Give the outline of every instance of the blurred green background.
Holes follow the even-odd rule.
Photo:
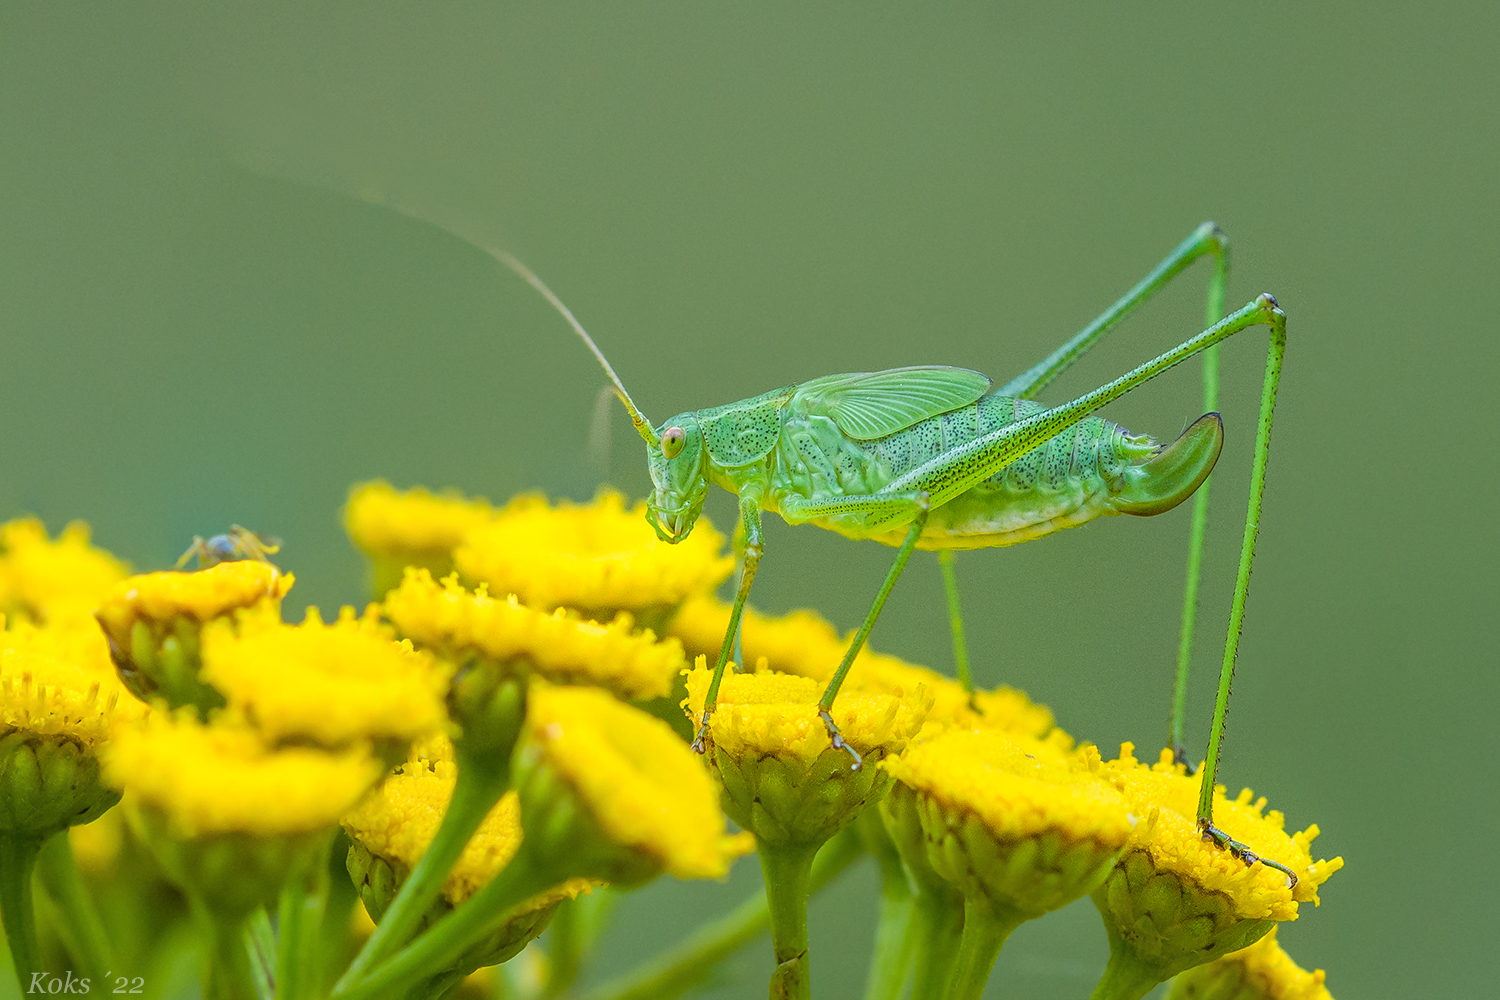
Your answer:
[[[1223,779],[1267,794],[1294,827],[1321,824],[1317,854],[1349,861],[1281,940],[1304,967],[1327,967],[1335,996],[1478,995],[1500,894],[1489,841],[1496,827],[1496,448],[1494,298],[1500,110],[1492,5],[1146,4],[922,11],[903,5],[321,4],[211,12],[196,4],[34,5],[7,0],[0,11],[0,510],[91,521],[99,542],[145,569],[168,565],[192,538],[237,522],[284,537],[300,600],[327,607],[363,599],[363,569],[337,518],[350,482],[377,476],[503,498],[527,488],[586,498],[600,476],[585,447],[600,371],[536,294],[449,235],[338,191],[405,206],[514,250],[553,285],[594,334],[650,417],[733,400],[815,375],[920,363],[957,364],[1009,379],[1082,326],[1207,217],[1235,241],[1229,307],[1271,290],[1289,313],[1291,336]],[[1023,688],[1108,754],[1125,738],[1153,751],[1164,739],[1187,522],[1187,508],[1153,520],[1113,519],[1037,543],[959,558],[980,678]],[[1224,352],[1226,447],[1215,485],[1191,733],[1202,745],[1240,530],[1265,336],[1248,332]],[[772,523],[754,601],[771,612],[810,604],[844,628],[855,625],[891,559],[890,549]],[[998,963],[991,996],[1086,996],[1103,965],[1107,946],[1086,901],[1018,931]],[[593,974],[630,964],[758,884],[748,860],[728,886],[658,884],[626,901]],[[1093,387],[1199,329],[1206,265],[1198,266],[1052,387],[1053,401]],[[873,922],[874,878],[861,869],[813,905],[814,989],[826,999],[859,995]],[[915,558],[872,641],[880,649],[950,669],[936,559]],[[1107,411],[1129,427],[1171,437],[1198,412],[1196,366],[1183,366]],[[639,443],[617,410],[608,476],[634,496],[647,486]],[[769,948],[726,970],[717,998],[763,996]],[[709,512],[723,525],[732,507],[718,493]]]

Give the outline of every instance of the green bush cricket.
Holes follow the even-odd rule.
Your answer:
[[[468,239],[527,281],[561,313],[600,363],[646,446],[653,491],[647,502],[648,519],[660,539],[674,544],[692,531],[712,482],[737,495],[743,541],[740,580],[693,747],[699,752],[762,552],[761,510],[776,512],[789,524],[811,523],[857,539],[873,539],[897,547],[896,559],[818,703],[833,745],[861,759],[843,740],[829,714],[834,698],[915,548],[940,552],[960,678],[972,691],[952,564],[955,549],[1008,546],[1115,513],[1149,516],[1169,510],[1196,492],[1170,735],[1173,753],[1184,763],[1183,717],[1207,504],[1207,481],[1222,448],[1222,424],[1217,411],[1217,344],[1246,328],[1267,326],[1270,336],[1253,458],[1248,508],[1209,742],[1201,777],[1197,824],[1205,837],[1250,864],[1260,861],[1297,881],[1286,866],[1262,858],[1212,825],[1212,799],[1258,527],[1274,408],[1286,341],[1284,313],[1269,293],[1224,316],[1229,243],[1212,222],[1202,224],[1152,271],[1094,321],[1030,369],[996,389],[985,375],[960,368],[933,366],[825,376],[721,406],[682,413],[655,427],[646,419],[595,342],[559,298],[516,257]],[[1129,372],[1066,403],[1046,408],[1033,398],[1139,305],[1203,255],[1215,259],[1207,301],[1207,329]],[[1198,353],[1204,355],[1205,413],[1168,445],[1092,415],[1105,405]]]

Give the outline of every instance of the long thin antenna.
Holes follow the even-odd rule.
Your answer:
[[[422,213],[391,202],[366,196],[358,196],[361,201],[389,209],[418,222],[435,227],[494,258],[533,287],[564,317],[598,361],[613,384],[614,390],[626,409],[636,430],[645,441],[654,447],[660,447],[660,440],[649,421],[635,404],[618,376],[604,355],[571,311],[533,271],[510,253],[495,248],[453,227]]]
[[[475,244],[513,271],[539,292],[570,324],[596,358],[613,384],[616,393],[627,410],[638,433],[652,446],[660,446],[659,438],[647,419],[635,404],[607,359],[571,311],[532,270],[510,253],[479,244]]]

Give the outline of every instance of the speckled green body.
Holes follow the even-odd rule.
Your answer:
[[[853,378],[838,374],[692,414],[702,431],[710,480],[738,495],[751,488],[760,498],[760,506],[797,523],[811,523],[857,539],[869,538],[899,546],[905,524],[856,512],[801,519],[788,515],[788,499],[817,500],[835,496],[868,496],[999,429],[1045,410],[1041,403],[989,391],[971,403],[926,418],[893,433],[863,441],[848,434],[819,405],[819,387]],[[1145,503],[1143,496],[1160,470],[1151,460],[1163,452],[1160,442],[1099,417],[1086,417],[932,511],[917,546],[924,549],[963,549],[1012,545],[1117,513],[1158,513],[1189,494],[1203,478],[1195,472],[1173,488],[1171,503]],[[1216,444],[1202,471],[1205,476],[1218,452]]]

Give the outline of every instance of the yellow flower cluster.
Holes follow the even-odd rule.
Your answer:
[[[346,530],[356,546],[371,556],[409,555],[425,558],[449,556],[470,531],[492,520],[496,511],[484,498],[470,499],[452,491],[435,494],[421,487],[399,492],[389,482],[378,480],[353,486],[344,513]]]
[[[1281,947],[1274,928],[1252,945],[1218,960],[1184,972],[1175,979],[1169,1000],[1333,1000],[1325,984],[1326,975],[1322,969],[1307,973]]]
[[[472,530],[454,554],[456,567],[468,580],[486,584],[496,593],[515,593],[523,603],[548,611],[563,605],[606,620],[620,610],[630,610],[639,616],[658,617],[690,597],[708,592],[728,577],[734,566],[732,557],[721,555],[724,537],[703,521],[689,538],[674,546],[658,540],[645,521],[644,502],[627,511],[623,496],[605,489],[589,505],[562,501],[553,507],[540,494],[517,497],[490,523]]]
[[[342,747],[366,738],[406,742],[434,733],[446,722],[443,701],[447,675],[429,655],[413,650],[409,641],[395,641],[373,607],[362,617],[356,617],[352,608],[343,608],[337,621],[326,625],[312,608],[301,626],[290,626],[266,615],[242,616],[238,625],[223,619],[205,628],[202,637],[203,678],[226,696],[229,705],[240,710],[271,742],[308,741],[326,747]]]
[[[631,701],[667,696],[685,663],[680,644],[674,640],[658,643],[651,631],[635,634],[631,617],[624,615],[608,626],[559,612],[545,613],[521,604],[514,596],[501,600],[490,597],[482,586],[476,594],[467,591],[452,577],[436,582],[425,569],[409,570],[400,587],[386,595],[385,613],[401,632],[422,646],[459,659],[467,652],[503,662],[521,660],[551,681],[600,685]]]
[[[1152,870],[1173,872],[1205,891],[1227,899],[1233,913],[1241,919],[1296,920],[1299,903],[1318,903],[1317,888],[1344,865],[1343,858],[1313,861],[1309,847],[1319,833],[1316,825],[1290,836],[1285,832],[1283,814],[1274,810],[1267,811],[1265,798],[1255,800],[1249,788],[1230,801],[1219,788],[1214,805],[1214,824],[1234,839],[1253,846],[1259,855],[1289,867],[1298,879],[1295,888],[1289,888],[1285,874],[1262,865],[1250,866],[1200,836],[1196,819],[1199,794],[1199,781],[1174,762],[1166,749],[1155,764],[1148,765],[1134,758],[1132,744],[1123,744],[1119,760],[1106,763],[1105,771],[1141,819],[1132,832],[1126,856],[1139,851],[1149,857]]]
[[[457,767],[446,739],[439,738],[425,742],[408,761],[342,819],[345,831],[369,851],[409,870],[419,861],[433,839],[456,783]],[[444,882],[443,895],[452,906],[463,902],[507,865],[519,849],[522,838],[519,799],[514,791],[507,792],[482,822]],[[528,909],[537,909],[590,890],[596,883],[585,879],[571,879],[529,902]]]
[[[65,736],[91,749],[106,741],[118,722],[137,717],[145,708],[128,696],[113,678],[71,661],[37,653],[25,647],[32,644],[14,633],[0,633],[0,733],[21,732],[43,736]]]
[[[824,685],[809,678],[767,670],[741,674],[726,673],[718,694],[718,703],[708,726],[713,745],[731,756],[786,757],[810,761],[831,747],[830,736],[816,709]],[[835,700],[831,714],[846,742],[863,756],[899,754],[922,727],[929,702],[920,697],[905,699],[863,690],[843,690]],[[688,675],[688,696],[683,706],[693,720],[701,718],[711,674],[702,656]]]
[[[982,726],[1037,738],[1056,733],[1052,712],[1032,702],[1023,693],[1007,687],[975,692],[973,706],[961,685],[940,673],[867,648],[857,655],[843,689],[879,693],[914,703],[926,697],[933,702],[927,718],[934,725]],[[746,606],[741,619],[740,644],[748,667],[798,675],[826,684],[845,654],[849,639],[839,637],[833,625],[811,610],[799,610],[774,618]],[[681,640],[690,654],[706,656],[711,663],[718,655],[732,606],[709,595],[702,595],[686,601],[666,631]]]
[[[610,841],[642,853],[662,869],[681,878],[720,878],[726,874],[731,861],[751,848],[748,837],[727,835],[709,774],[669,726],[596,688],[555,686],[538,681],[531,692],[525,738],[539,760],[567,785]]]
[[[268,748],[261,735],[246,727],[225,724],[205,725],[187,717],[174,719],[158,714],[138,725],[118,732],[106,756],[106,777],[166,817],[174,834],[183,839],[230,832],[269,836],[315,831],[333,824],[379,779],[380,765],[364,747],[334,753],[309,747]]]
[[[91,545],[90,527],[80,521],[68,524],[55,541],[50,539],[43,524],[35,518],[22,518],[0,525],[0,613],[22,613],[37,622],[49,622],[61,617],[87,615],[114,583],[124,577],[128,571],[124,564],[108,553]]]
[[[1067,841],[1092,841],[1116,850],[1124,846],[1133,826],[1124,797],[1100,773],[1098,754],[1091,747],[1074,754],[1063,739],[1040,741],[1011,737],[994,730],[949,730],[913,745],[907,753],[883,765],[898,780],[955,813],[971,813],[981,820],[997,841],[1016,841],[1052,833]]]
[[[276,607],[294,584],[294,576],[263,560],[226,561],[194,572],[156,572],[132,576],[113,585],[103,594],[95,615],[107,635],[120,648],[129,648],[132,628],[138,621],[161,626],[182,618],[198,624],[267,602]]]

